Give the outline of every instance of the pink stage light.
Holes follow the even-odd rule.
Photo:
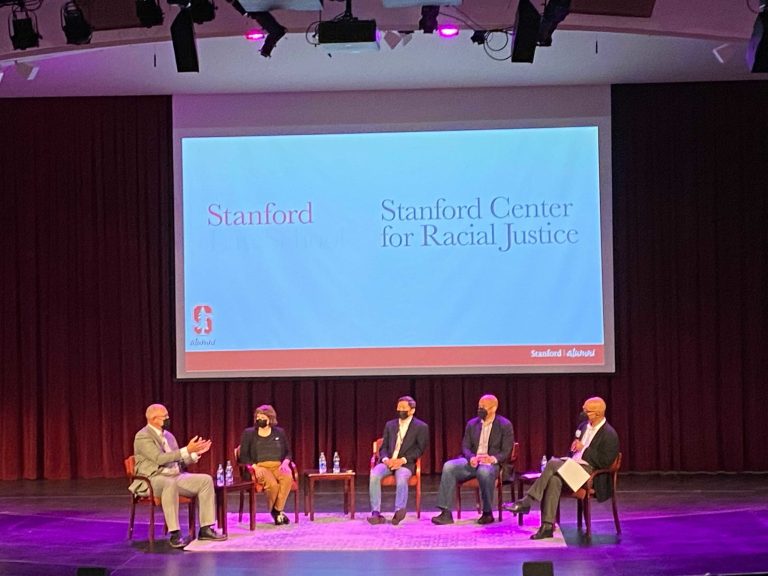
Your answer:
[[[253,30],[246,33],[245,38],[250,41],[259,41],[265,39],[266,35],[263,31],[259,30]]]
[[[438,28],[438,34],[442,37],[447,38],[451,38],[457,36],[461,30],[455,25],[450,24],[448,25],[443,25]]]

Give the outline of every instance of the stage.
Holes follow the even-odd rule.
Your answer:
[[[260,552],[247,528],[247,516],[237,524],[237,495],[231,495],[228,502],[231,539],[217,551],[215,542],[178,552],[168,547],[158,527],[155,552],[147,552],[148,509],[138,510],[135,541],[127,541],[129,498],[124,480],[36,481],[0,481],[0,575],[73,575],[81,567],[101,567],[106,575],[249,574],[255,572],[277,574],[410,574],[430,572],[442,575],[491,574],[520,575],[524,561],[552,561],[556,576],[591,575],[603,576],[736,574],[768,572],[768,475],[629,475],[619,477],[619,510],[623,534],[616,536],[608,503],[594,505],[592,544],[587,544],[575,527],[575,501],[563,501],[560,536],[554,542],[532,546],[525,540],[537,523],[536,511],[518,528],[517,519],[506,513],[502,522],[480,527],[466,521],[475,518],[471,497],[465,497],[462,524],[445,527],[433,526],[427,521],[434,513],[438,476],[426,478],[421,523],[411,509],[402,526],[369,526],[365,521],[368,511],[366,478],[358,478],[355,520],[341,518],[341,487],[328,482],[317,496],[315,523],[300,513],[300,524],[285,527],[286,550]],[[265,542],[279,542],[279,528],[270,526],[261,498],[256,534],[265,534]],[[385,513],[391,515],[393,492],[387,489],[384,500]],[[364,543],[388,540],[402,543],[395,549]],[[251,540],[245,552],[231,548],[239,540]],[[313,549],[302,549],[302,534],[311,539]],[[462,548],[468,537],[484,544]],[[483,541],[483,529],[493,544]],[[293,521],[292,499],[287,508]],[[370,539],[369,533],[379,533],[381,538]],[[327,538],[327,550],[322,547],[322,539]],[[408,547],[402,542],[422,543]]]

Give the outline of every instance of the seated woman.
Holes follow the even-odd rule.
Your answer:
[[[244,429],[241,441],[240,461],[249,467],[256,480],[264,486],[272,516],[276,525],[285,525],[291,523],[284,513],[284,507],[291,490],[293,482],[291,467],[291,454],[287,437],[284,430],[278,426],[276,411],[271,405],[263,405],[256,408],[254,415],[255,426]]]

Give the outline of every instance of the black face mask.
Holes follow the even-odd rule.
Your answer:
[[[170,418],[165,418],[167,419],[163,420],[162,426],[162,430],[164,430],[165,431],[170,429]]]
[[[584,421],[588,420],[588,416],[585,411],[581,411],[578,416],[578,422],[580,423]]]
[[[397,411],[398,418],[401,420],[403,420],[407,419],[409,415],[409,411]]]
[[[486,409],[482,408],[478,408],[477,412],[477,416],[482,420],[483,420],[488,416],[488,412]]]
[[[265,428],[269,425],[269,421],[264,419],[258,419],[256,422],[257,426],[260,428]]]

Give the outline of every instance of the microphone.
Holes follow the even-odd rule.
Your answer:
[[[575,432],[575,438],[580,440],[582,432],[581,429],[577,429]]]

